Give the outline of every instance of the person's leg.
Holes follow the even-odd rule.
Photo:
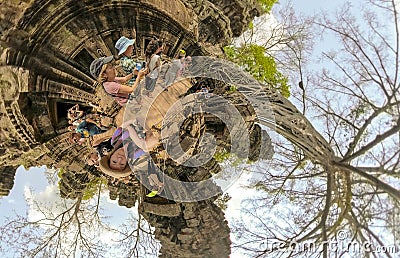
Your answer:
[[[156,174],[150,174],[148,177],[150,185],[153,186],[159,186],[163,184],[161,181],[160,182]]]
[[[146,137],[144,138],[139,137],[139,136],[135,129],[131,126],[135,121],[130,120],[132,121],[123,122],[122,127],[128,130],[130,137],[135,143],[136,145],[144,151],[147,152],[151,151],[153,148],[159,144],[159,136],[158,134],[156,135],[149,131],[146,132]]]
[[[152,94],[152,93],[154,90],[156,85],[157,79],[157,78],[153,79],[150,79],[148,89],[148,94],[147,94],[149,98],[153,97]]]
[[[146,143],[147,148],[151,150],[152,149],[157,146],[160,142],[160,136],[157,132],[156,134],[151,131],[147,131],[146,134],[145,145]]]
[[[117,126],[115,127],[119,127],[123,124],[124,118],[124,114],[126,107],[126,105],[122,107],[118,113],[114,118],[114,124]]]
[[[92,136],[103,133],[107,130],[104,130],[96,125],[92,125],[89,129],[88,131],[90,136]]]
[[[145,87],[146,93],[144,94],[148,95],[148,94],[150,90],[149,90],[151,87],[151,78],[147,76],[145,78]]]
[[[164,89],[166,89],[171,85],[172,85],[174,81],[176,76],[175,75],[174,71],[171,69],[170,69],[166,72],[165,77],[165,84]]]
[[[140,82],[134,91],[133,94],[134,99],[135,99],[140,106],[141,103],[142,87],[142,85]]]

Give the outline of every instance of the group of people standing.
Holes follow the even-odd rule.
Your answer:
[[[106,131],[110,128],[111,122],[111,118],[95,113],[88,113],[84,111],[79,109],[79,105],[78,104],[68,109],[67,114],[67,118],[69,125],[68,127],[69,131],[73,131],[70,138],[70,142],[73,143],[83,144],[87,138],[89,138],[95,135],[100,134]]]
[[[123,36],[116,42],[115,47],[118,51],[119,61],[119,67],[123,70],[125,77],[116,77],[115,61],[113,56],[99,58],[93,61],[90,67],[90,71],[92,75],[98,82],[104,86],[106,93],[113,97],[121,106],[125,105],[129,99],[135,99],[140,106],[143,95],[151,97],[161,73],[161,69],[162,65],[161,56],[164,47],[162,41],[158,39],[154,39],[150,41],[146,48],[143,61],[135,60],[132,56],[134,49],[135,40],[127,38]],[[165,82],[163,86],[166,91],[169,87],[191,62],[191,57],[186,55],[185,50],[181,49],[176,59],[167,65],[167,69],[165,75]],[[140,82],[145,77],[144,88]]]
[[[187,57],[185,50],[180,50],[178,56],[168,64],[168,68],[165,72],[164,82],[157,84],[160,78],[162,62],[161,55],[164,46],[162,41],[158,39],[151,40],[145,50],[144,60],[139,60],[132,57],[136,40],[122,37],[116,42],[115,47],[118,53],[119,66],[124,74],[117,76],[116,60],[111,56],[98,58],[91,63],[90,72],[94,79],[103,86],[105,92],[113,98],[122,108],[121,113],[129,100],[136,101],[136,105],[141,106],[143,96],[152,97],[156,85],[162,85],[164,91],[168,91],[168,89],[191,61],[191,57]],[[72,142],[80,143],[88,134],[92,139],[91,145],[94,149],[86,158],[87,164],[96,166],[105,174],[114,178],[125,178],[132,174],[131,166],[136,163],[138,159],[145,155],[159,144],[160,137],[158,132],[154,132],[148,128],[144,128],[138,124],[136,119],[124,122],[120,120],[116,122],[117,127],[106,128],[89,120],[82,121],[86,124],[77,123],[75,131],[71,136]],[[148,196],[153,196],[163,191],[164,185],[159,179],[156,174],[149,171],[148,181],[153,188]],[[87,133],[80,133],[81,128],[87,128]],[[144,83],[140,82],[144,79]]]

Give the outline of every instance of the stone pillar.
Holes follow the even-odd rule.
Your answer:
[[[180,208],[180,212],[178,216],[170,217],[146,213],[142,213],[146,219],[155,228],[155,237],[161,242],[160,257],[170,258],[175,257],[201,258],[204,257],[229,257],[230,253],[230,230],[227,221],[225,220],[223,211],[209,200],[195,203],[187,203],[177,204]],[[162,205],[160,205],[159,209],[162,209]]]
[[[4,167],[0,167],[0,197],[8,195],[13,187],[14,183],[15,174],[16,172],[17,166],[2,166]]]

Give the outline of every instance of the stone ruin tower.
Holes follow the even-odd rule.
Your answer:
[[[154,35],[165,41],[165,55],[173,58],[181,48],[187,49],[187,55],[221,55],[221,48],[243,32],[254,17],[261,14],[261,9],[255,0],[170,0],[166,1],[156,0],[84,1],[66,0],[25,0],[21,1],[5,1],[0,4],[0,125],[0,173],[11,179],[17,166],[51,165],[55,163],[67,170],[77,170],[83,166],[79,155],[82,150],[66,142],[66,110],[75,104],[88,108],[88,103],[98,103],[95,93],[95,84],[88,70],[91,61],[101,56],[117,55],[114,45],[119,36],[136,37],[136,48],[139,55],[143,54],[144,47]],[[0,184],[6,193],[12,180],[5,180]],[[116,110],[109,106],[106,111],[111,113]]]
[[[91,62],[98,57],[117,54],[114,45],[119,36],[136,37],[136,55],[143,55],[145,47],[154,35],[160,38],[165,42],[164,54],[169,57],[174,57],[182,47],[190,56],[208,55],[217,56],[222,54],[221,48],[243,32],[255,16],[262,14],[261,7],[256,0],[121,0],[115,1],[97,0],[24,0],[20,1],[3,1],[0,5],[0,176],[0,196],[7,195],[12,187],[16,168],[22,164],[26,167],[42,165],[61,167],[73,174],[87,171],[81,155],[85,147],[70,145],[67,140],[66,110],[76,104],[89,109],[89,103],[98,105],[102,104],[96,93],[96,84],[88,70]],[[163,244],[162,252],[166,258],[174,255],[173,247],[179,244],[185,247],[182,252],[189,249],[193,257],[200,256],[201,250],[209,255],[217,255],[221,250],[229,249],[229,229],[223,219],[223,213],[215,207],[199,204],[180,204],[178,208],[181,212],[178,217],[165,219],[160,215],[148,214],[147,219],[157,228],[158,236]],[[220,244],[213,241],[212,231],[196,229],[200,225],[211,225],[216,229],[218,222],[221,230]],[[167,220],[180,221],[181,229],[172,229]],[[111,117],[117,110],[116,105],[109,105],[105,110]],[[191,234],[201,234],[204,239],[192,240]],[[66,197],[73,197],[67,190]]]

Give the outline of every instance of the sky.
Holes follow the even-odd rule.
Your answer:
[[[18,214],[22,215],[26,213],[30,221],[35,221],[44,218],[39,210],[35,206],[33,201],[40,202],[43,208],[45,207],[46,213],[59,214],[65,210],[64,206],[74,202],[70,200],[65,200],[60,197],[57,182],[54,184],[49,184],[45,175],[47,167],[33,167],[26,171],[22,165],[17,169],[14,186],[9,195],[0,199],[0,210],[2,211],[0,217],[0,225],[5,222],[5,216],[9,216],[13,214]],[[116,200],[110,200],[108,196],[108,190],[102,194],[101,202],[102,214],[107,217],[104,221],[112,225],[116,228],[122,223],[127,222],[131,216],[137,217],[137,206],[129,209],[128,208],[119,206]],[[243,185],[248,185],[248,180],[252,178],[251,173],[244,173],[243,176],[230,187],[227,192],[231,195],[232,199],[226,211],[226,217],[228,221],[232,221],[235,217],[240,216],[240,212],[241,200],[257,193],[253,190],[241,191],[236,190]],[[111,232],[99,232],[102,241],[107,241],[110,239],[118,239],[118,235]],[[14,257],[12,253],[0,253],[2,258]]]
[[[284,5],[289,2],[291,2],[297,13],[298,12],[302,12],[305,14],[309,15],[313,15],[318,13],[322,11],[331,10],[333,10],[340,6],[347,1],[343,0],[289,0],[291,1],[285,0],[279,0],[278,2],[282,5]],[[362,2],[359,0],[354,0],[352,1],[354,4]]]
[[[59,214],[64,211],[67,206],[71,205],[73,201],[60,198],[57,180],[54,184],[49,184],[46,177],[46,167],[33,167],[26,171],[22,165],[17,169],[14,186],[9,195],[0,199],[0,225],[4,224],[6,216],[11,216],[15,214],[21,215],[26,214],[30,221],[36,221],[44,218],[40,210],[36,207],[35,202],[38,202],[40,207],[48,214]],[[137,219],[137,207],[128,208],[119,206],[118,201],[109,199],[108,191],[101,194],[101,213],[106,219],[101,220],[117,228],[123,223],[130,221],[131,216]],[[99,232],[95,233],[100,236],[99,240],[110,243],[110,240],[117,239],[120,237],[119,235],[108,231]],[[0,249],[0,257],[8,258],[14,256],[11,252],[2,253]],[[90,201],[94,202],[97,201],[93,199]]]

